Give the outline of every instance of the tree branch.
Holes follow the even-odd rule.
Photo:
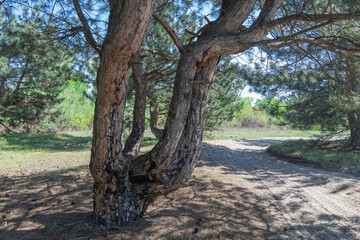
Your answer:
[[[350,14],[314,14],[310,15],[306,14],[299,14],[291,15],[273,20],[266,23],[266,28],[269,29],[282,24],[291,22],[296,21],[327,21],[334,22],[342,20],[356,19],[360,19],[360,13],[352,13],[354,14],[348,13]]]
[[[83,33],[84,31],[85,38],[87,42],[94,50],[100,54],[101,52],[101,48],[100,44],[98,44],[92,35],[90,27],[81,9],[79,2],[79,0],[73,0],[73,3],[79,19],[82,24],[84,28]]]
[[[179,51],[182,51],[183,49],[183,44],[180,39],[177,35],[175,31],[171,28],[169,24],[157,14],[154,11],[153,15],[154,19],[165,29],[172,39],[177,47],[178,47]]]
[[[135,157],[137,156],[142,142],[144,137],[145,127],[146,98],[146,84],[147,80],[144,73],[144,68],[141,57],[140,57],[139,52],[135,57],[133,62],[131,66],[132,70],[133,79],[135,87],[135,102],[133,108],[133,113],[132,130],[126,142],[123,150],[123,154]]]
[[[156,55],[160,56],[169,61],[176,61],[180,58],[172,57],[170,56],[165,53],[154,50],[149,48],[150,47],[141,46],[141,48],[139,48],[143,51],[146,51]]]
[[[334,52],[340,53],[339,50],[341,51],[345,51],[351,53],[360,53],[360,49],[353,48],[349,48],[330,43],[323,41],[318,38],[295,38],[292,36],[288,36],[290,37],[286,37],[278,39],[265,40],[251,43],[255,46],[260,45],[261,45],[272,48],[279,48],[288,46],[300,43],[307,43],[322,47],[323,48],[331,51]]]
[[[255,22],[254,22],[250,28],[256,28],[260,26],[261,28],[268,22],[274,19],[277,13],[277,12],[281,5],[282,0],[266,0],[266,1],[258,17]]]
[[[4,126],[9,132],[16,132],[14,131],[4,124],[3,121],[0,120],[0,125]]]
[[[18,93],[20,89],[20,87],[22,83],[25,76],[27,69],[25,68],[27,68],[29,63],[29,59],[26,59],[25,65],[22,73],[18,80],[14,91],[13,92],[13,97],[14,95],[16,99],[18,94]]]
[[[209,57],[220,55],[242,52],[257,45],[261,45],[274,48],[278,48],[291,45],[292,44],[304,43],[315,44],[329,50],[339,52],[339,51],[354,52],[359,52],[358,48],[355,44],[349,47],[340,46],[336,44],[325,41],[319,38],[308,36],[301,38],[297,35],[302,35],[310,31],[341,20],[354,19],[360,19],[360,13],[328,14],[312,14],[314,15],[298,14],[290,15],[285,17],[272,20],[276,15],[278,8],[280,7],[281,1],[275,0],[266,0],[261,12],[255,22],[247,29],[238,33],[215,33],[201,39],[201,43],[195,46],[200,53],[207,51]],[[301,21],[324,22],[313,26],[309,26],[307,29],[301,30],[289,36],[280,37],[275,39],[264,40],[264,38],[273,27],[286,23],[294,22]]]
[[[221,91],[216,88],[212,85],[209,86],[218,93],[221,94]]]

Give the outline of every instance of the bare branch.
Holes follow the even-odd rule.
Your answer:
[[[176,61],[179,59],[175,57],[172,57],[162,52],[157,51],[149,48],[150,47],[141,46],[141,48],[139,48],[143,51],[146,51],[156,55],[158,55],[162,57],[167,60],[172,61]]]
[[[177,47],[178,47],[179,51],[182,51],[183,49],[183,44],[180,39],[177,35],[175,31],[171,28],[169,24],[157,14],[154,11],[153,15],[154,19],[165,29],[172,39]]]
[[[209,86],[218,93],[221,94],[221,91],[216,88],[212,85]]]
[[[196,37],[199,37],[200,35],[191,31],[187,29],[185,29],[186,32]]]
[[[275,18],[276,15],[278,10],[281,6],[281,0],[266,0],[266,1],[258,17],[255,22],[254,22],[250,28],[255,29],[259,27],[259,26],[263,27],[268,22]]]
[[[61,40],[66,39],[66,38],[75,36],[78,32],[80,32],[84,31],[84,27],[82,26],[77,26],[73,27],[64,31],[65,32],[60,32],[58,33],[63,33],[63,35],[58,37],[54,38],[54,40]]]
[[[0,125],[4,126],[9,132],[16,132],[14,130],[10,129],[7,125],[3,123],[4,122],[0,120]]]
[[[20,87],[26,74],[27,69],[26,69],[29,63],[29,59],[26,59],[26,63],[25,64],[24,69],[20,77],[19,78],[14,91],[13,90],[13,94],[16,98],[20,89]]]
[[[209,23],[211,23],[211,22],[207,16],[204,16],[205,20]]]
[[[84,28],[84,30],[83,31],[87,42],[94,50],[100,54],[101,52],[101,48],[100,44],[98,44],[92,35],[90,27],[82,11],[78,0],[73,0],[73,3],[79,19],[82,24]]]

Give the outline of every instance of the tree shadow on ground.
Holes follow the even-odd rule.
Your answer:
[[[82,151],[90,149],[91,145],[92,136],[74,136],[67,134],[53,135],[36,135],[21,133],[12,133],[4,135],[7,142],[7,144],[0,150],[5,151],[39,151],[62,152],[67,151],[71,152],[76,151]]]
[[[338,224],[345,219],[341,215],[329,214],[313,215],[302,207],[308,202],[302,200],[296,193],[301,187],[314,186],[318,187],[322,180],[324,185],[329,179],[312,169],[298,167],[295,171],[286,164],[274,158],[269,158],[263,151],[258,149],[242,150],[213,145],[205,143],[198,167],[191,178],[182,188],[164,197],[160,197],[150,206],[143,219],[120,227],[97,226],[92,220],[92,181],[87,165],[72,169],[20,176],[3,175],[0,179],[0,239],[145,239],[294,239],[297,231],[305,232],[317,239],[328,239],[330,235],[337,239],[342,239],[336,236],[352,236],[352,227],[360,223],[360,217],[350,219],[354,224],[350,226]],[[261,185],[249,185],[245,182],[240,182],[236,176],[241,175],[250,183],[265,182],[273,179],[270,173],[284,176],[277,180],[277,184],[281,185],[285,178],[294,178],[303,176],[304,171],[314,171],[311,176],[293,180],[299,185],[293,192],[284,191],[272,196],[275,200],[281,202],[288,199],[285,203],[287,211],[300,212],[299,218],[289,226],[280,225],[269,212],[263,198],[254,195],[252,186],[258,186],[259,190],[266,187]],[[271,161],[276,163],[274,168],[269,169],[264,162]],[[334,189],[334,193],[348,191],[348,187]],[[248,162],[242,162],[241,159],[248,159]]]
[[[83,166],[65,171],[56,171],[40,174],[21,176],[2,176],[0,180],[0,200],[1,214],[0,239],[139,239],[279,239],[279,234],[270,216],[258,205],[256,197],[245,188],[225,182],[218,178],[219,172],[208,167],[198,168],[193,176],[182,188],[164,197],[158,198],[149,208],[144,218],[121,227],[111,227],[97,226],[92,220],[92,180],[87,167]]]
[[[224,167],[225,171],[230,174],[239,173],[243,173],[256,170],[265,174],[269,170],[267,163],[271,162],[271,171],[269,174],[273,175],[274,173],[287,176],[287,175],[294,176],[302,176],[310,174],[316,176],[323,174],[328,174],[332,177],[337,177],[343,179],[353,179],[360,180],[359,176],[348,174],[344,174],[327,169],[323,169],[316,164],[291,161],[279,158],[271,155],[266,152],[267,147],[274,143],[282,142],[284,140],[264,139],[256,139],[252,140],[233,140],[236,142],[246,147],[242,149],[235,149],[227,147],[223,145],[215,145],[210,142],[203,143],[202,152],[198,166]],[[306,178],[305,183],[311,184],[309,186],[313,186],[312,183],[317,184],[314,180],[314,178]],[[215,159],[212,155],[216,157]]]

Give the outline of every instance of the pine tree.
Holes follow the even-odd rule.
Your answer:
[[[1,25],[0,48],[0,105],[4,107],[0,109],[0,116],[9,119],[7,122],[2,121],[1,124],[6,126],[7,130],[20,127],[27,131],[34,130],[36,124],[38,124],[44,117],[55,113],[50,111],[50,108],[61,101],[58,96],[63,87],[65,78],[70,75],[71,67],[74,62],[73,55],[58,43],[52,40],[58,30],[54,27],[48,27],[45,29],[40,16],[36,11],[25,8],[17,15],[13,14],[9,14],[1,8],[0,13]]]
[[[192,33],[186,42],[181,36],[186,32],[186,15],[191,15],[195,10],[188,8],[183,18],[174,15],[170,16],[163,12],[153,12],[156,0],[123,0],[95,1],[109,11],[106,31],[99,31],[97,27],[101,19],[96,20],[90,8],[94,6],[94,1],[89,0],[81,2],[73,0],[74,7],[71,11],[70,1],[54,1],[64,3],[61,9],[69,9],[65,22],[75,25],[67,29],[68,33],[76,31],[100,56],[100,65],[97,76],[97,96],[94,120],[94,131],[90,167],[94,182],[94,214],[96,221],[102,224],[113,224],[122,225],[142,217],[148,205],[158,197],[175,190],[188,180],[195,166],[200,154],[205,117],[205,112],[209,91],[213,82],[214,73],[221,56],[244,52],[254,47],[261,46],[276,48],[297,44],[309,44],[349,51],[357,44],[344,45],[340,42],[334,41],[338,36],[312,30],[325,28],[339,21],[360,18],[358,13],[340,13],[334,14],[331,1],[292,1],[270,0],[261,1],[253,0],[223,1],[214,5],[215,12],[213,21],[204,17],[204,21],[188,30]],[[130,136],[137,141],[131,141],[130,148],[123,144],[124,111],[128,85],[128,73],[135,60],[147,31],[151,17],[164,28],[174,42],[170,52],[178,52],[179,56],[172,95],[165,125],[158,142],[150,152],[142,155],[135,155],[142,139],[140,131]],[[174,3],[178,10],[193,5],[193,1],[158,1],[158,5]],[[181,28],[176,31],[167,23],[177,21]],[[78,17],[74,18],[74,8]],[[50,5],[51,1],[44,4]]]

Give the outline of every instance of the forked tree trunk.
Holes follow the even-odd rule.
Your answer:
[[[207,97],[213,74],[218,61],[218,57],[209,59],[202,68],[197,69],[191,53],[180,61],[178,69],[178,75],[172,101],[172,111],[169,115],[166,129],[172,130],[164,134],[155,148],[147,154],[134,158],[137,154],[130,154],[137,151],[142,138],[142,132],[133,128],[131,139],[138,139],[138,141],[128,141],[122,154],[109,148],[109,160],[105,165],[106,182],[95,183],[94,192],[94,210],[97,221],[104,224],[115,223],[119,225],[132,221],[142,217],[149,203],[159,196],[175,190],[187,180],[193,171],[201,149],[203,127]],[[190,63],[194,66],[191,78],[182,78],[184,68],[188,68]],[[109,147],[115,142],[110,142]],[[112,151],[116,154],[111,156]],[[92,169],[93,176],[95,171]]]
[[[193,69],[197,68],[191,53],[190,55],[183,54],[187,57],[182,57],[178,66],[178,72],[173,95],[170,111],[164,133],[157,144],[152,151],[142,156],[140,156],[132,162],[130,180],[137,185],[139,189],[144,188],[143,194],[146,198],[153,199],[158,196],[172,191],[176,189],[188,179],[193,170],[200,153],[201,147],[206,104],[209,90],[213,74],[217,64],[219,57],[215,57],[208,60],[203,67],[193,72],[191,78],[181,78],[184,74],[183,70],[193,64]]]
[[[128,70],[144,36],[152,11],[154,1],[133,0],[109,1],[110,7],[109,30],[102,47],[100,67],[97,78],[98,92],[95,114],[93,143],[90,167],[94,182],[94,212],[96,220],[100,223],[121,225],[142,217],[148,205],[158,196],[173,191],[183,184],[190,177],[200,153],[201,147],[206,103],[214,72],[221,54],[226,54],[244,51],[250,47],[252,42],[262,39],[268,32],[263,21],[269,21],[274,17],[281,4],[281,0],[267,0],[259,17],[252,27],[242,35],[237,36],[229,33],[237,31],[252,10],[257,0],[245,1],[231,1],[231,6],[227,5],[219,19],[208,25],[206,29],[196,42],[184,46],[177,44],[180,49],[181,55],[177,68],[173,93],[166,124],[158,143],[148,154],[136,156],[142,139],[144,112],[141,107],[139,115],[134,114],[135,128],[123,151],[122,136],[122,126]],[[143,98],[142,88],[142,84],[137,84],[137,98]],[[135,60],[133,67],[136,74],[136,64]],[[144,100],[137,99],[136,104]],[[214,34],[218,34],[218,38],[214,38]],[[245,44],[245,39],[251,44]]]
[[[353,147],[358,148],[360,147],[360,120],[359,115],[355,112],[351,112],[349,113],[348,114],[348,118],[350,130],[350,143]]]

